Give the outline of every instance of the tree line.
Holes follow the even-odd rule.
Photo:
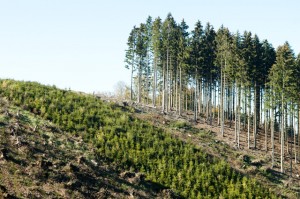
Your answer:
[[[193,29],[189,33],[189,27],[183,19],[179,24],[174,19],[170,12],[165,19],[148,17],[146,22],[134,27],[129,34],[125,56],[125,67],[131,70],[131,83],[130,87],[131,99],[139,103],[150,104],[161,107],[162,112],[176,111],[180,116],[184,111],[194,111],[194,121],[202,119],[211,125],[215,121],[221,128],[221,133],[224,137],[224,129],[225,121],[231,127],[235,129],[235,144],[240,148],[240,134],[243,129],[247,132],[247,147],[257,149],[257,132],[265,132],[265,150],[272,150],[272,168],[275,164],[274,145],[274,137],[277,136],[281,143],[280,166],[281,172],[285,172],[284,165],[284,158],[288,155],[296,163],[299,155],[300,109],[300,80],[300,54],[296,57],[288,41],[276,49],[266,39],[261,41],[258,36],[249,31],[232,33],[228,28],[222,26],[217,30],[208,22],[204,27],[200,21],[196,22]],[[271,149],[267,149],[269,140],[271,140]],[[291,146],[294,150],[292,154]]]

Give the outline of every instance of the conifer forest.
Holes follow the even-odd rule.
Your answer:
[[[223,26],[216,30],[210,23],[202,24],[199,20],[190,29],[184,20],[178,23],[174,19],[170,12],[164,21],[159,17],[154,19],[149,16],[145,22],[133,27],[128,38],[125,60],[126,66],[131,72],[130,98],[140,103],[161,107],[162,112],[176,111],[179,116],[184,111],[193,111],[195,123],[203,118],[209,125],[216,124],[220,126],[220,134],[224,137],[224,124],[235,130],[234,141],[236,148],[240,147],[240,133],[246,133],[247,139],[247,148],[257,150],[258,133],[264,134],[261,138],[265,144],[260,150],[265,150],[271,152],[271,166],[274,167],[276,160],[280,160],[280,173],[288,172],[292,173],[292,169],[285,169],[284,159],[290,159],[291,164],[298,164],[300,149],[299,144],[300,118],[300,54],[296,55],[287,41],[275,49],[267,39],[261,40],[259,36],[248,31],[240,32],[233,32]],[[274,153],[274,136],[280,141],[280,154]]]

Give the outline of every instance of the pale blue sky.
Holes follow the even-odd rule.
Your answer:
[[[170,11],[178,23],[183,17],[192,29],[198,19],[204,24],[209,21],[217,29],[223,24],[233,32],[248,30],[259,35],[260,40],[267,39],[276,47],[288,41],[297,55],[300,51],[300,12],[300,0],[253,0],[249,1],[233,0],[186,0],[182,1],[166,0],[153,0],[149,1],[139,0],[128,0],[124,1],[106,0],[0,0],[0,78],[11,78],[19,80],[29,80],[52,85],[56,85],[61,88],[70,88],[74,90],[89,92],[98,91],[113,91],[114,85],[120,80],[130,82],[130,72],[124,68],[124,57],[128,35],[133,26],[145,21],[148,16],[165,18]]]

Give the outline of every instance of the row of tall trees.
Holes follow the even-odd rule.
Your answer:
[[[291,47],[287,42],[275,49],[267,40],[260,40],[258,36],[246,30],[242,35],[238,32],[233,33],[227,28],[222,26],[216,31],[212,25],[207,23],[204,28],[200,21],[197,21],[193,29],[189,33],[189,27],[183,19],[179,24],[174,19],[169,13],[164,21],[159,17],[153,20],[149,15],[146,22],[134,27],[130,33],[128,40],[128,47],[125,58],[126,68],[131,69],[131,100],[135,100],[139,103],[151,104],[155,106],[161,106],[162,112],[176,111],[180,116],[184,110],[193,110],[195,121],[201,119],[210,124],[216,122],[221,128],[220,134],[224,135],[224,126],[227,121],[229,126],[235,129],[235,141],[238,148],[240,144],[240,133],[243,128],[247,133],[248,148],[257,148],[257,133],[265,131],[265,150],[268,150],[268,140],[271,139],[272,161],[274,167],[274,136],[280,137],[281,149],[281,171],[284,172],[284,166],[285,148],[290,154],[289,147],[293,145],[294,149],[299,148],[299,139],[300,95],[300,55],[296,57]],[[294,158],[297,163],[297,150],[294,150]]]

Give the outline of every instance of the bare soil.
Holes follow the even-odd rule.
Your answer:
[[[67,132],[63,132],[55,125],[36,116],[24,111],[18,111],[16,107],[12,107],[6,102],[5,106],[1,106],[0,111],[0,198],[92,198],[164,198],[169,190],[159,184],[145,180],[145,176],[133,173],[133,176],[123,176],[124,171],[120,171],[104,157],[99,157],[91,144],[85,143],[81,137],[75,137]]]

